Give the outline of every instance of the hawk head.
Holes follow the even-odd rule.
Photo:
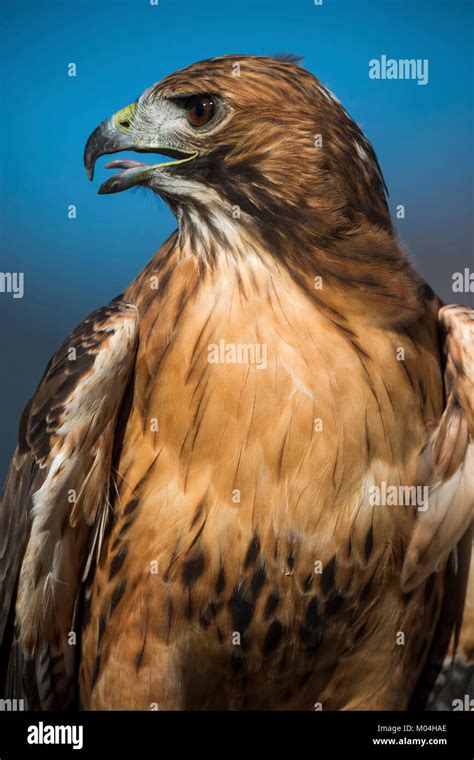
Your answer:
[[[168,156],[148,164],[140,161],[114,160],[106,166],[121,169],[100,187],[99,193],[115,193],[137,185],[147,186],[164,198],[179,219],[178,242],[182,250],[195,257],[200,266],[216,262],[223,251],[245,266],[251,251],[269,253],[274,261],[283,263],[292,277],[331,319],[343,323],[354,313],[387,325],[406,325],[424,311],[423,282],[408,262],[393,232],[383,178],[372,146],[339,102],[314,76],[290,59],[235,55],[205,60],[175,73],[145,91],[139,99],[102,123],[92,134],[85,149],[85,166],[91,179],[97,157],[126,150]],[[315,277],[324,282],[323,290],[315,291]]]
[[[99,125],[89,138],[85,151],[85,165],[90,179],[98,156],[124,150],[165,155],[170,161],[151,161],[113,160],[106,167],[122,169],[100,187],[99,193],[115,193],[137,185],[145,185],[161,195],[178,213],[188,210],[198,216],[215,203],[237,207],[261,228],[270,227],[273,233],[280,225],[291,223],[292,229],[300,221],[319,231],[320,236],[341,234],[365,220],[387,231],[391,228],[384,183],[376,157],[368,141],[338,101],[314,76],[287,57],[275,58],[235,55],[202,61],[175,73],[149,88],[138,99]]]

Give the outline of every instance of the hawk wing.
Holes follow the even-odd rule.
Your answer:
[[[79,637],[73,630],[74,613],[81,581],[98,549],[107,518],[113,444],[119,409],[134,367],[138,332],[138,314],[135,306],[117,299],[94,312],[81,322],[50,361],[36,392],[26,407],[20,422],[19,440],[8,474],[0,507],[0,663],[8,696],[26,697],[29,708],[68,707],[73,697],[76,654]]]
[[[464,698],[472,687],[474,647],[474,594],[473,571],[469,582],[469,570],[472,546],[472,529],[474,510],[474,311],[466,307],[446,306],[439,311],[439,319],[444,363],[446,404],[444,412],[437,427],[433,430],[418,462],[418,482],[429,485],[428,509],[419,515],[404,561],[402,572],[403,591],[410,591],[447,563],[445,571],[443,604],[431,651],[414,702],[415,706],[426,705],[430,709],[453,709],[453,698]]]

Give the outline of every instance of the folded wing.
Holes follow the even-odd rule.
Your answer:
[[[439,318],[444,364],[446,406],[439,424],[432,432],[420,456],[418,466],[418,481],[429,486],[428,509],[418,515],[415,529],[407,550],[402,571],[403,591],[410,591],[419,585],[432,573],[440,570],[444,571],[444,600],[428,661],[414,697],[413,708],[444,709],[455,709],[473,689],[474,665],[474,574],[470,568],[472,548],[472,530],[474,510],[474,311],[466,307],[446,306],[439,311]]]
[[[138,333],[138,314],[135,306],[117,299],[83,320],[50,361],[36,392],[26,408],[21,419],[18,444],[8,474],[0,507],[0,662],[4,683],[0,690],[9,696],[26,698],[29,708],[49,709],[69,706],[74,698],[79,631],[74,631],[74,613],[81,581],[98,549],[108,516],[113,444],[121,404],[134,368]]]

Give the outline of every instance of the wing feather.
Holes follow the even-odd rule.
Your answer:
[[[402,585],[404,591],[410,591],[426,579],[431,573],[440,569],[469,527],[473,519],[474,501],[474,311],[466,307],[446,306],[440,310],[439,315],[445,362],[446,407],[439,423],[421,454],[418,465],[418,482],[428,485],[428,509],[419,515],[414,532],[407,550],[402,571]]]
[[[68,636],[73,624],[74,610],[84,568],[90,564],[90,546],[97,550],[106,520],[114,435],[121,403],[134,366],[138,335],[138,313],[135,306],[116,299],[108,305],[94,312],[80,323],[49,362],[38,388],[22,415],[18,443],[7,478],[0,508],[0,642],[4,674],[19,696],[27,697],[29,707],[48,709],[71,701],[76,655]],[[14,642],[9,653],[8,621],[15,626]],[[23,677],[19,679],[18,668],[23,669]]]
[[[464,704],[466,695],[471,699],[474,682],[474,572],[471,560],[473,531],[474,481],[474,312],[467,307],[449,306],[441,308],[439,316],[444,355],[446,403],[445,410],[437,427],[432,433],[419,461],[419,480],[429,485],[428,510],[419,517],[405,557],[402,578],[404,590],[411,590],[432,573],[443,567],[444,579],[444,591],[442,608],[426,664],[412,699],[411,709],[446,710],[458,709],[455,704]]]

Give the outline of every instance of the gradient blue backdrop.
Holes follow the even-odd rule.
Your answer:
[[[1,107],[1,271],[25,272],[25,296],[22,300],[0,293],[0,480],[13,449],[20,412],[33,391],[49,357],[69,331],[87,312],[111,299],[127,285],[176,225],[170,211],[151,194],[137,192],[101,197],[95,191],[108,173],[100,166],[93,186],[88,183],[81,163],[86,138],[99,121],[136,98],[141,91],[165,75],[199,59],[227,53],[270,54],[289,50],[304,56],[304,65],[330,87],[372,140],[388,184],[392,209],[401,202],[406,206],[406,219],[396,224],[419,269],[445,300],[473,302],[472,296],[454,296],[451,290],[451,274],[472,264],[472,130],[473,108],[472,40],[473,4],[470,0],[327,0],[319,8],[310,0],[161,0],[156,8],[146,0],[2,0],[1,60],[4,82]],[[368,78],[368,60],[383,54],[396,58],[429,58],[429,85],[420,87],[413,81],[373,81]],[[77,205],[77,220],[68,220],[67,205]],[[67,64],[77,64],[77,78],[67,77]]]

